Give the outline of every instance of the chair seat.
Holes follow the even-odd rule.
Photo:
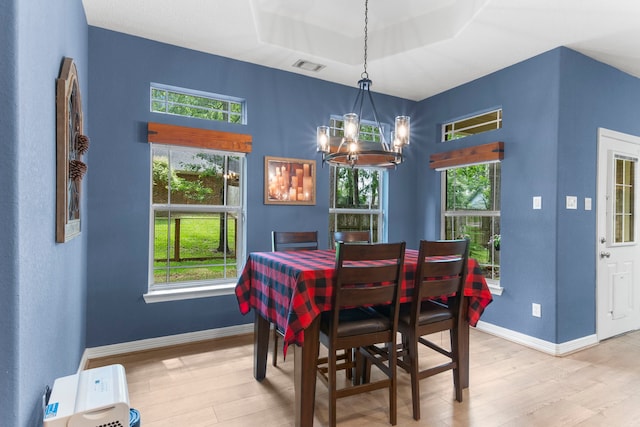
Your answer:
[[[448,320],[453,318],[453,315],[446,305],[432,300],[426,300],[422,302],[418,319],[418,324],[423,325]],[[410,325],[411,303],[404,303],[400,305],[399,318],[399,324],[407,326]],[[375,309],[384,316],[390,316],[390,306],[380,306]]]
[[[372,333],[388,330],[392,325],[391,320],[380,313],[372,309],[360,308],[344,309],[340,311],[339,318],[339,323],[337,333],[339,337],[344,337]],[[322,315],[320,326],[322,332],[327,333],[330,331],[331,325],[330,321],[331,317],[331,313],[327,312]]]
[[[453,315],[447,306],[431,300],[426,300],[422,302],[418,318],[418,324],[423,325],[448,320],[453,318]],[[410,324],[410,311],[401,309],[399,316],[399,323],[404,323],[408,325]]]

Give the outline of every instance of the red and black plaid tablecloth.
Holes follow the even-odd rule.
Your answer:
[[[285,353],[287,345],[294,344],[303,345],[304,331],[321,312],[332,310],[331,304],[335,266],[335,250],[313,250],[308,251],[274,252],[255,252],[250,254],[235,289],[241,313],[246,315],[252,307],[267,320],[277,325],[284,333]],[[464,294],[469,297],[468,321],[474,327],[487,305],[493,300],[478,262],[469,258],[468,272]],[[404,275],[401,302],[408,302],[411,296],[417,260],[417,250],[407,249],[405,254]]]

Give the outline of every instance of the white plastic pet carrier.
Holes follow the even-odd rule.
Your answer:
[[[44,427],[129,427],[130,412],[128,391],[124,367],[118,364],[82,371],[76,374],[56,379],[54,384],[44,412]]]

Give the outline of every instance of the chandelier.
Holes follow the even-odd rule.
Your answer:
[[[379,121],[377,112],[370,89],[373,83],[369,78],[367,70],[368,14],[368,0],[365,0],[364,53],[364,70],[358,83],[359,90],[351,112],[343,115],[343,136],[337,136],[332,134],[332,128],[328,126],[317,126],[317,151],[322,153],[323,164],[327,163],[340,166],[394,168],[403,161],[402,148],[410,143],[410,116],[396,116],[395,121],[395,130],[391,132],[391,143],[387,142],[383,128]],[[362,140],[360,129],[364,101],[369,100],[373,114],[375,122],[372,126],[371,140]]]

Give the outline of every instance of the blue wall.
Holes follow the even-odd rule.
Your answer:
[[[262,201],[264,155],[315,159],[314,127],[351,106],[355,89],[297,75],[140,39],[87,26],[80,0],[62,2],[8,0],[0,4],[0,96],[0,131],[2,135],[0,221],[5,227],[0,246],[0,275],[3,279],[0,318],[0,407],[3,423],[18,426],[41,425],[40,394],[56,378],[76,371],[83,348],[246,323],[252,319],[240,316],[233,296],[146,305],[141,297],[147,287],[148,202],[149,198],[149,147],[146,141],[146,123],[151,121],[253,134],[253,151],[249,156],[247,251],[268,250],[270,229],[327,229],[328,193],[328,168],[319,168],[316,207],[265,206]],[[565,211],[564,196],[591,197],[595,203],[597,127],[639,135],[640,80],[562,47],[417,103],[390,97],[376,96],[383,120],[390,123],[392,112],[412,115],[413,139],[406,164],[390,174],[389,240],[404,240],[414,248],[418,239],[439,237],[440,174],[427,168],[430,153],[502,140],[507,148],[502,168],[502,283],[506,290],[488,309],[482,320],[557,344],[595,333],[595,211]],[[91,138],[82,202],[82,236],[64,244],[55,244],[55,83],[63,56],[74,57],[78,70],[85,115],[85,131]],[[150,81],[243,97],[248,100],[249,126],[240,126],[151,114],[147,105]],[[496,106],[504,108],[504,128],[446,144],[439,143],[439,125],[446,120]],[[531,302],[542,303],[543,318],[530,317]],[[543,197],[543,210],[531,210],[532,196]],[[321,246],[328,246],[326,234],[321,233]]]
[[[101,29],[89,27],[92,137],[88,210],[91,220],[89,227],[87,347],[97,346],[253,322],[252,317],[240,315],[234,295],[213,298],[146,304],[141,296],[147,291],[149,224],[149,146],[146,134],[147,122],[156,122],[250,134],[253,138],[253,151],[248,156],[247,251],[270,250],[270,230],[315,229],[320,230],[320,247],[328,247],[328,198],[329,168],[318,165],[316,206],[268,206],[263,204],[264,155],[318,160],[315,144],[315,126],[328,123],[330,114],[340,114],[351,108],[355,95],[356,75],[353,88],[329,83],[315,79],[176,47]],[[149,82],[159,83],[246,98],[249,125],[235,125],[149,113]],[[413,187],[413,163],[409,161],[390,176],[391,216],[401,220],[390,227],[389,238],[417,244],[417,236],[412,231],[411,193],[404,189]],[[382,121],[393,123],[392,113],[412,114],[415,103],[397,98],[377,96],[376,101]]]
[[[10,225],[4,229],[4,237],[0,242],[0,276],[2,280],[0,291],[0,412],[11,421],[18,421],[18,404],[19,398],[17,394],[19,377],[18,368],[19,359],[18,342],[18,297],[19,291],[17,246],[18,190],[15,164],[18,158],[16,141],[19,133],[16,106],[18,100],[16,63],[17,59],[17,43],[15,1],[0,2],[0,50],[3,59],[0,63],[0,99],[6,100],[0,106],[0,132],[3,136],[0,143],[3,154],[0,158],[0,181],[3,185],[3,197],[0,197],[0,223]]]
[[[496,298],[481,320],[555,343],[555,281],[556,271],[555,248],[556,234],[557,150],[559,79],[559,50],[554,50],[433,97],[422,102],[420,115],[428,122],[424,164],[428,166],[428,156],[433,153],[498,141],[505,142],[505,155],[502,165],[501,212],[501,284],[505,289],[503,295]],[[503,128],[447,143],[440,143],[440,125],[447,120],[496,107],[503,108]],[[440,173],[425,167],[419,171],[419,181],[428,183],[422,202],[425,212],[440,212]],[[431,237],[439,237],[440,220],[426,217],[423,223],[425,233]],[[541,303],[544,317],[537,319],[531,317],[531,302]],[[535,211],[531,209],[533,196],[542,196],[543,209]]]
[[[148,204],[149,196],[149,147],[146,141],[146,123],[152,121],[251,134],[254,141],[248,164],[247,251],[269,250],[269,234],[272,229],[320,229],[322,246],[327,246],[328,176],[328,168],[319,168],[316,207],[267,206],[262,203],[264,155],[317,159],[313,138],[315,125],[326,122],[329,114],[349,109],[356,89],[90,27],[92,156],[100,162],[91,164],[88,210],[91,217],[89,232],[87,347],[248,323],[251,319],[239,315],[233,296],[153,304],[145,304],[141,296],[147,289]],[[501,283],[505,289],[485,313],[486,322],[553,343],[560,343],[595,334],[595,210],[564,210],[565,195],[595,198],[596,137],[598,125],[640,135],[630,110],[637,109],[638,80],[566,48],[559,48],[417,103],[389,97],[377,96],[384,122],[393,119],[384,115],[398,110],[412,115],[413,137],[407,163],[390,174],[389,240],[406,240],[414,248],[420,238],[439,238],[440,174],[428,168],[429,154],[501,140],[505,142],[505,158],[502,164],[502,260]],[[149,113],[149,82],[155,82],[247,98],[249,119],[247,127]],[[439,142],[441,122],[494,107],[503,107],[504,128],[444,144]],[[542,304],[542,318],[531,317],[532,302]],[[543,210],[532,210],[532,196],[542,196]],[[301,126],[283,126],[284,121]]]
[[[0,242],[0,275],[2,279],[2,296],[0,306],[0,402],[1,424],[9,426],[36,426],[42,424],[41,397],[46,385],[51,385],[55,378],[76,372],[85,344],[86,262],[86,233],[67,244],[55,244],[56,157],[55,86],[64,55],[75,59],[78,69],[81,93],[88,97],[87,25],[81,1],[52,2],[43,0],[24,2],[9,0],[0,5],[0,27],[2,58],[0,65],[0,88],[4,101],[0,105],[0,130],[3,148],[0,163],[0,181],[3,185],[3,195],[0,199],[0,217],[4,235]],[[83,200],[83,226],[87,223],[86,200]]]
[[[596,233],[596,210],[597,130],[601,127],[633,135],[640,135],[640,80],[627,74],[568,49],[562,49],[560,60],[561,67],[558,148],[558,220],[557,257],[558,261],[557,282],[557,343],[595,332],[596,322],[596,251],[599,237]],[[594,203],[592,211],[562,209],[566,195],[576,195],[581,209],[585,197],[591,197]]]
[[[501,284],[505,289],[503,295],[496,298],[481,320],[553,343],[560,343],[595,334],[596,160],[598,126],[636,135],[640,135],[640,122],[636,119],[640,106],[640,80],[566,48],[558,48],[421,102],[418,115],[426,121],[426,135],[422,160],[426,166],[429,154],[496,141],[505,141],[505,157],[502,163],[501,214]],[[440,125],[447,120],[494,107],[503,107],[503,129],[440,144]],[[424,212],[440,212],[440,173],[423,168],[418,171],[418,181],[426,183],[425,191],[418,198]],[[440,218],[421,217],[422,233],[432,238],[439,236]],[[576,195],[579,201],[579,210],[565,210],[566,195]],[[542,305],[542,318],[530,316],[533,301]],[[542,196],[542,210],[532,210],[532,196]],[[585,197],[592,197],[594,209],[586,212],[582,205]]]

